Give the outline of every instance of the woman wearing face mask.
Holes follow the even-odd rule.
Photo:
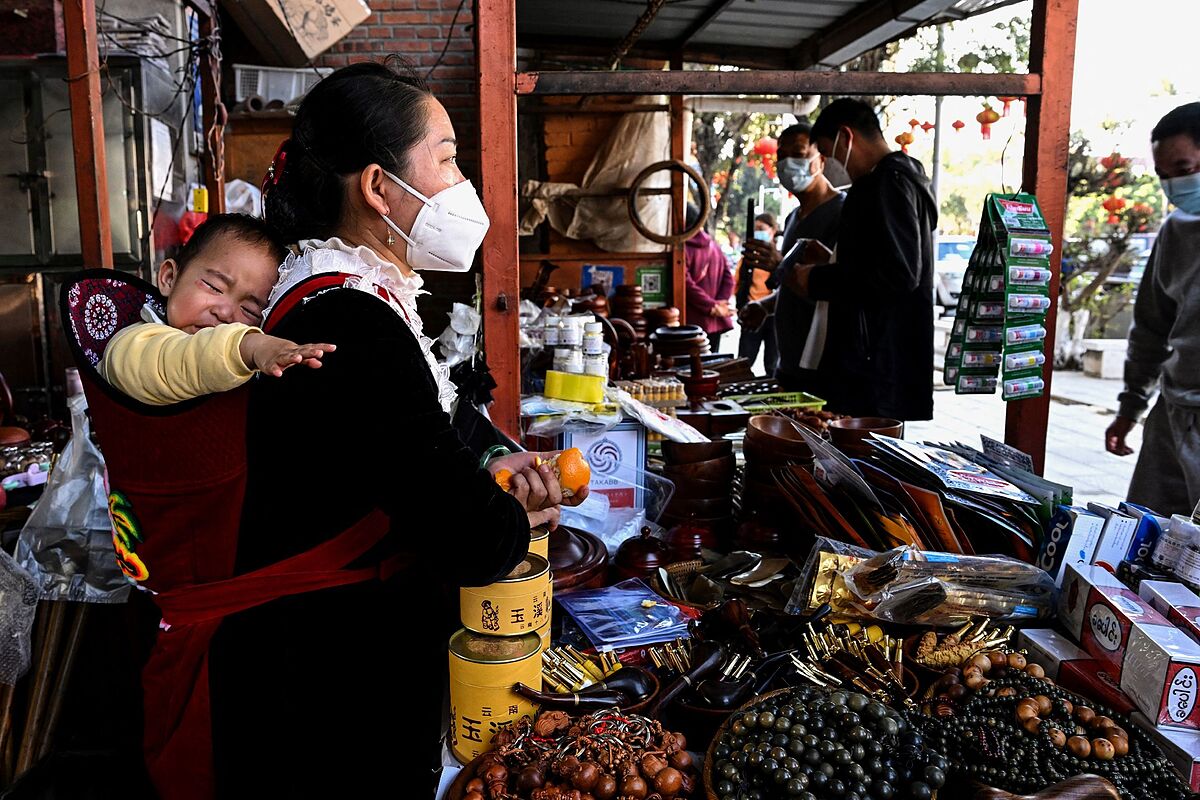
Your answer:
[[[259,383],[250,397],[248,456],[249,476],[236,564],[238,574],[316,551],[313,569],[320,571],[322,548],[338,551],[323,568],[378,569],[376,579],[284,597],[225,618],[212,643],[209,664],[217,797],[357,797],[384,791],[406,797],[430,796],[442,730],[446,643],[457,608],[443,586],[486,585],[508,574],[527,552],[530,524],[555,523],[562,494],[551,470],[534,466],[532,453],[505,457],[483,468],[450,426],[454,387],[432,355],[415,306],[423,281],[415,269],[467,270],[489,224],[481,203],[456,164],[455,133],[445,109],[411,73],[380,64],[357,64],[329,75],[308,93],[263,186],[266,219],[301,250],[283,264],[267,313],[267,326],[279,337],[319,331],[339,354],[306,379]],[[380,535],[344,546],[343,531],[373,520]],[[498,488],[489,470],[514,470],[511,496]],[[492,733],[481,719],[480,735]]]
[[[765,348],[764,361],[765,374],[769,376],[774,374],[777,358],[775,337],[773,325],[752,330],[744,326],[740,331],[738,357],[748,359],[752,365],[757,359],[760,348]],[[737,266],[738,281],[737,304],[739,309],[745,308],[748,303],[762,301],[772,294],[768,284],[769,274],[763,270],[751,270],[749,275],[743,271],[750,269],[742,259]],[[754,217],[754,240],[774,247],[778,232],[775,216],[765,212]]]

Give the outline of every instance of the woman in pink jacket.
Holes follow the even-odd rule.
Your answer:
[[[702,230],[685,243],[687,302],[687,323],[698,325],[708,334],[711,350],[717,352],[722,334],[732,328],[734,311],[728,303],[735,289],[735,281],[729,264],[721,248],[706,231]],[[688,222],[689,228],[698,216],[698,209],[688,204]]]

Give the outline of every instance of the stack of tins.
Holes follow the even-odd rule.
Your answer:
[[[517,682],[536,687],[541,684],[541,654],[550,644],[552,580],[548,559],[548,532],[536,528],[532,534],[529,554],[508,577],[487,587],[461,587],[460,592],[460,614],[464,628],[453,635],[449,644],[450,714],[449,742],[452,753],[465,764],[489,750],[495,735],[524,716],[535,716],[536,705],[511,690]]]

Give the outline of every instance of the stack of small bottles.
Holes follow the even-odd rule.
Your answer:
[[[945,356],[944,381],[960,394],[994,393],[1001,380],[1004,400],[1018,400],[1042,395],[1045,386],[1043,371],[1046,333],[1045,319],[1052,302],[1050,295],[1052,240],[1035,198],[1028,194],[1003,195],[992,194],[986,198],[979,238],[968,264],[951,339]]]

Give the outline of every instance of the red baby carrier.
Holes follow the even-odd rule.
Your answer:
[[[80,372],[98,441],[107,462],[114,545],[123,570],[131,581],[152,592],[164,619],[143,675],[145,707],[144,751],[150,777],[163,800],[209,800],[214,794],[207,658],[209,644],[223,617],[289,595],[389,577],[400,565],[396,560],[352,571],[344,568],[374,546],[388,531],[388,517],[377,510],[344,532],[309,551],[253,572],[233,575],[247,471],[246,429],[249,386],[165,407],[148,406],[126,396],[108,384],[96,369],[114,333],[141,320],[142,307],[150,302],[163,317],[163,300],[151,284],[113,270],[88,270],[64,284],[61,296],[63,323]],[[272,318],[274,324],[303,298],[340,284],[345,276],[322,276],[296,286]]]

